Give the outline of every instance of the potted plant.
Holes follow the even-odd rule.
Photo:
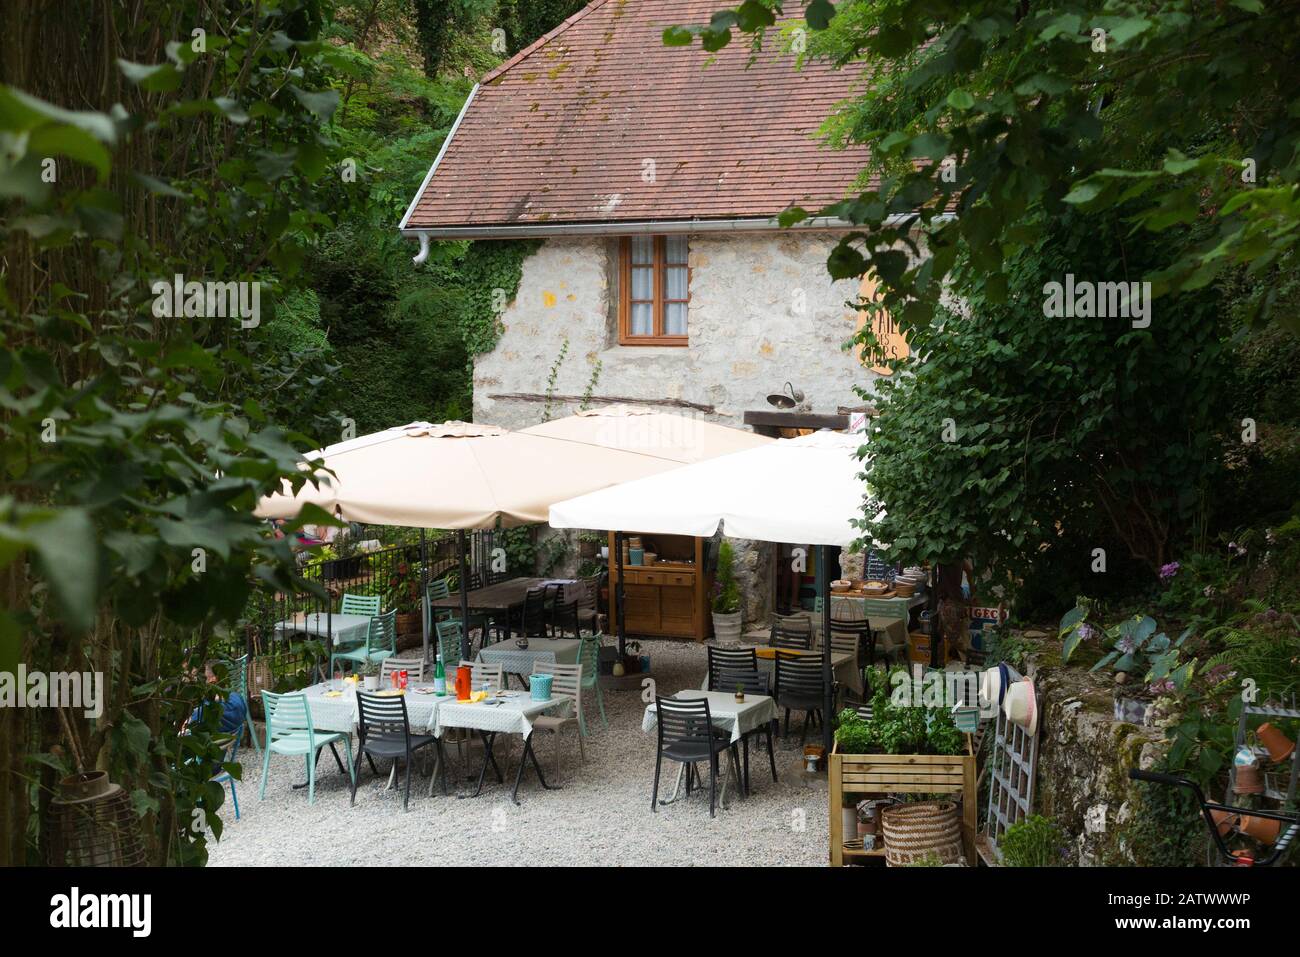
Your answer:
[[[735,701],[738,703],[743,703],[745,699],[745,696],[743,684],[738,683],[735,692]]]
[[[740,591],[735,577],[733,548],[730,542],[724,539],[720,546],[712,599],[712,619],[714,635],[718,641],[739,641],[742,622]]]
[[[367,661],[363,667],[363,679],[364,689],[369,692],[377,691],[379,685],[380,667],[377,662]]]
[[[420,627],[419,614],[422,604],[420,593],[420,576],[416,573],[414,565],[406,561],[399,561],[394,567],[388,578],[384,595],[386,607],[397,612],[396,619],[396,628],[398,635],[406,635],[418,631]]]
[[[595,559],[601,551],[602,536],[592,531],[583,531],[578,534],[579,548],[579,557],[586,560]]]

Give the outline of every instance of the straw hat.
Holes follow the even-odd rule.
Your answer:
[[[1028,678],[1013,683],[1007,688],[1003,702],[1003,709],[1007,719],[1018,725],[1033,737],[1038,730],[1039,710],[1033,683]]]
[[[983,701],[1001,706],[1006,689],[1011,682],[1008,666],[1001,662],[998,666],[988,669],[982,673],[980,680],[980,696]]]

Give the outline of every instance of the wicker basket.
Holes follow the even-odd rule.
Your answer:
[[[882,818],[886,861],[889,866],[905,866],[936,856],[942,864],[964,863],[961,821],[958,806],[952,801],[928,801],[901,804],[883,809]]]

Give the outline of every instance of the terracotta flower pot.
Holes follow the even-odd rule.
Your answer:
[[[1257,766],[1241,766],[1236,768],[1234,790],[1238,794],[1253,794],[1262,793],[1264,789],[1262,773]]]
[[[1280,834],[1282,822],[1275,819],[1259,817],[1251,815],[1243,815],[1238,826],[1239,831],[1264,844],[1270,845],[1276,842]]]
[[[1289,758],[1295,749],[1295,742],[1291,741],[1281,730],[1271,723],[1264,723],[1257,729],[1257,739],[1268,751],[1270,760],[1274,762],[1282,762]]]
[[[1215,822],[1219,836],[1225,837],[1229,834],[1236,828],[1240,821],[1239,815],[1229,811],[1216,810],[1211,812],[1211,816]]]

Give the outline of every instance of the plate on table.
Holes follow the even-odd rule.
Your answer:
[[[378,692],[378,696],[389,697],[401,696],[405,692],[401,689],[397,689],[389,688]]]

